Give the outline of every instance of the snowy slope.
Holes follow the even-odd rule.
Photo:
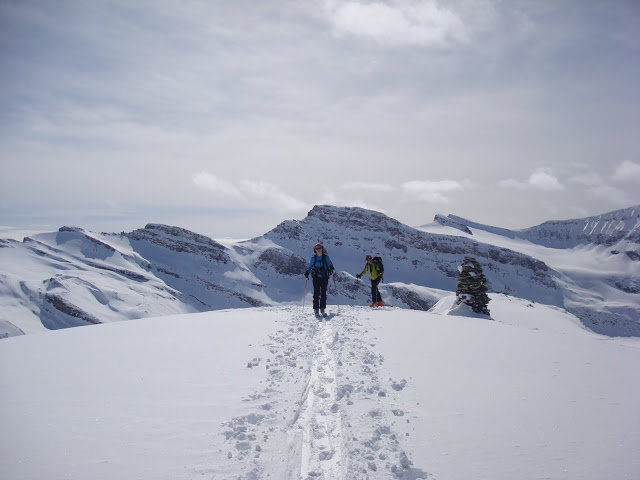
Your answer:
[[[259,282],[242,263],[232,259],[235,252],[211,239],[180,228],[150,224],[145,228],[126,234],[99,234],[72,227],[62,227],[57,233],[39,234],[22,241],[0,240],[0,332],[10,335],[124,320],[227,308],[267,305],[274,303],[259,291]]]
[[[21,242],[2,240],[0,246],[1,279],[0,284],[0,326],[25,333],[31,333],[46,330],[152,316],[190,312],[195,311],[177,300],[179,293],[148,272],[149,262],[132,250],[128,241],[120,236],[103,236],[75,228],[63,227],[57,233],[40,234]]]
[[[640,206],[585,219],[551,222],[519,231],[512,231],[475,223],[455,216],[436,216],[434,223],[418,227],[423,231],[435,234],[450,234],[498,246],[522,253],[544,262],[554,273],[554,280],[563,293],[563,306],[582,320],[584,324],[596,332],[611,335],[629,335],[638,336],[640,332]]]
[[[242,242],[220,242],[181,228],[155,224],[124,234],[97,233],[67,226],[54,233],[36,235],[21,242],[0,239],[0,337],[62,328],[158,316],[232,308],[300,304],[305,290],[302,274],[312,254],[311,247],[317,240],[323,241],[338,271],[330,286],[330,297],[344,306],[369,304],[369,279],[357,280],[354,275],[362,270],[366,252],[384,257],[386,278],[381,288],[384,301],[397,307],[427,310],[455,290],[459,266],[466,255],[475,256],[483,266],[491,290],[570,310],[594,331],[611,335],[640,336],[640,262],[637,257],[637,208],[610,214],[599,220],[568,221],[564,228],[559,223],[539,229],[555,239],[565,227],[566,235],[578,238],[576,224],[592,233],[574,246],[560,249],[533,242],[519,233],[475,224],[456,217],[437,216],[434,224],[415,229],[377,212],[363,209],[315,206],[303,220],[286,221],[261,237]],[[601,243],[587,243],[596,237]]]
[[[636,381],[640,358],[640,340],[603,337],[586,330],[576,318],[560,309],[502,295],[492,295],[492,320],[445,315],[454,299],[445,297],[432,312],[340,306],[330,305],[331,320],[319,323],[298,306],[250,308],[148,319],[10,338],[0,342],[0,391],[1,397],[0,478],[23,479],[266,479],[438,479],[443,480],[549,478],[560,480],[636,479],[640,468],[640,384]]]

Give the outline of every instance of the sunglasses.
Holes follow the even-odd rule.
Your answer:
[[[315,249],[316,251],[321,250],[322,250],[322,247],[316,247]]]

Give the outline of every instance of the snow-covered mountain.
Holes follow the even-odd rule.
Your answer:
[[[459,265],[465,255],[474,256],[483,264],[492,287],[492,291],[510,293],[523,298],[548,304],[561,305],[562,297],[553,280],[552,273],[546,264],[533,258],[508,249],[450,235],[423,232],[403,224],[381,213],[357,208],[338,208],[326,206],[315,206],[303,221],[285,221],[262,237],[290,252],[307,252],[311,255],[311,246],[319,239],[328,249],[331,259],[342,274],[338,276],[339,289],[347,299],[355,301],[363,296],[353,286],[358,284],[353,276],[364,268],[366,254],[379,255],[384,259],[386,288],[382,286],[388,298],[393,304],[426,310],[436,303],[427,295],[421,294],[413,286],[428,287],[446,291],[455,291]]]
[[[433,224],[417,227],[422,231],[443,233],[447,232],[465,238],[502,246],[524,253],[542,261],[552,269],[555,283],[563,294],[563,307],[580,318],[586,326],[597,332],[612,335],[627,335],[638,336],[640,331],[640,205],[596,216],[580,219],[546,222],[540,225],[520,230],[509,230],[484,225],[451,215],[447,216],[437,215]]]
[[[176,227],[152,224],[129,233],[100,234],[73,227],[62,227],[58,232],[35,235],[21,242],[0,239],[0,335],[9,336],[45,330],[139,318],[231,308],[301,303],[306,290],[302,274],[312,254],[311,247],[318,239],[325,244],[338,272],[330,289],[329,302],[345,305],[368,305],[369,281],[354,278],[363,269],[365,253],[382,256],[385,262],[385,281],[381,289],[385,302],[401,307],[427,311],[455,289],[459,266],[465,256],[473,256],[482,264],[491,292],[503,293],[531,301],[566,308],[596,332],[612,335],[640,336],[640,206],[586,219],[546,223],[520,232],[485,226],[453,216],[436,216],[434,223],[414,229],[378,212],[363,209],[315,206],[303,220],[287,220],[260,237],[245,242],[225,243]]]
[[[548,221],[540,225],[520,230],[511,230],[483,225],[454,215],[443,216],[436,215],[435,221],[443,225],[453,227],[471,235],[470,228],[477,229],[509,238],[527,240],[533,243],[552,248],[572,248],[583,244],[602,245],[610,247],[617,245],[625,247],[625,253],[635,260],[640,260],[640,206],[629,208],[587,218],[561,221]]]

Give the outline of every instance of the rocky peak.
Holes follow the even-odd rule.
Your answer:
[[[227,248],[210,238],[179,227],[170,226],[159,224],[147,224],[144,229],[139,229],[129,233],[127,237],[132,240],[149,242],[175,252],[183,252],[203,255],[209,259],[225,263],[229,260],[227,250]]]
[[[137,237],[149,239],[160,237],[171,237],[172,240],[177,241],[189,242],[218,249],[224,249],[224,246],[212,239],[206,236],[178,227],[159,224],[147,224],[144,229],[139,229],[132,232],[127,236],[136,238]]]
[[[390,232],[409,229],[408,227],[400,222],[380,212],[365,209],[358,207],[338,207],[322,205],[323,206],[315,206],[308,214],[306,221],[315,219],[322,222],[340,226],[359,231],[364,230],[378,232]]]
[[[521,238],[544,246],[556,248],[572,248],[581,244],[588,244],[612,246],[621,241],[626,241],[633,244],[640,244],[640,205],[596,216],[579,219],[548,221],[536,226],[520,230],[512,230],[480,224],[454,215],[436,215],[434,220],[442,225],[453,227],[470,234],[470,228],[484,231],[508,238]]]
[[[623,240],[633,243],[640,243],[640,205],[588,218],[557,221],[549,221],[537,226],[522,230],[523,237],[533,242],[556,247],[571,247],[581,244],[592,243],[590,244],[611,246]]]
[[[445,216],[440,214],[436,214],[434,218],[434,222],[441,224],[440,225],[454,228],[470,235],[472,235],[471,230],[462,222],[457,220],[451,216]]]
[[[455,225],[463,226],[467,228],[471,228],[481,230],[508,238],[514,238],[517,236],[517,232],[515,231],[503,228],[490,226],[476,222],[451,214],[446,217],[446,221],[450,222]]]
[[[94,234],[78,227],[62,226],[58,231],[56,235],[56,243],[59,245],[74,241],[79,241],[79,247],[82,254],[87,257],[92,258],[97,258],[106,259],[116,252],[115,248],[101,240]]]
[[[291,220],[283,222],[264,236],[273,240],[282,240],[306,242],[314,242],[320,240],[328,240],[332,235],[342,236],[345,231],[352,232],[367,232],[384,233],[391,235],[409,234],[413,229],[396,220],[389,217],[382,213],[357,207],[339,207],[323,205],[318,205],[313,207],[303,221]]]

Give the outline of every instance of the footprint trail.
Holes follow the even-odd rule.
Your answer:
[[[215,478],[312,480],[435,479],[431,475],[414,466],[410,456],[410,406],[404,396],[411,383],[405,379],[392,379],[384,374],[384,358],[376,350],[375,332],[368,323],[371,314],[367,310],[356,307],[343,308],[341,314],[320,322],[311,315],[292,307],[285,310],[282,329],[271,335],[264,345],[269,353],[268,357],[247,359],[247,368],[264,368],[264,379],[254,393],[243,400],[247,407],[247,414],[230,420],[223,425],[224,432],[220,453],[226,452],[228,472]]]

